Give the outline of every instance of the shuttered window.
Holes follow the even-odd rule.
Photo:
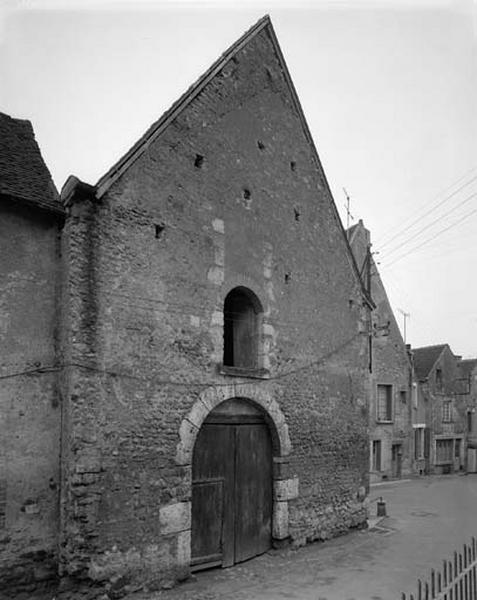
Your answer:
[[[424,442],[425,438],[425,431],[424,427],[418,427],[414,429],[414,458],[417,460],[424,458],[425,450],[424,446],[425,446]]]
[[[384,422],[391,422],[393,418],[392,385],[378,384],[377,387],[377,421]]]

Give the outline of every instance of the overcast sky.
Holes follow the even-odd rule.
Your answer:
[[[70,173],[93,184],[197,78],[222,52],[265,13],[270,15],[340,212],[346,225],[344,187],[351,197],[351,214],[370,228],[382,276],[401,327],[403,320],[398,308],[410,314],[406,340],[414,346],[448,342],[456,354],[477,357],[477,10],[474,1],[382,0],[378,2],[300,1],[185,2],[181,1],[120,3],[114,0],[3,0],[0,6],[0,111],[32,121],[41,150],[59,190]]]

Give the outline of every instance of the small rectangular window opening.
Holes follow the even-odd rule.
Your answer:
[[[452,422],[452,402],[450,401],[444,401],[442,407],[442,421],[445,422]]]
[[[442,371],[439,367],[437,370],[436,368],[435,378],[436,382],[436,386],[438,390],[442,390],[443,385],[442,376]]]
[[[391,422],[393,419],[393,408],[392,385],[386,384],[377,384],[377,421],[384,422]]]

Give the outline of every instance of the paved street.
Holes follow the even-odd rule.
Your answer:
[[[141,594],[131,595],[128,600],[217,600],[274,600],[289,599],[312,600],[376,600],[399,599],[401,591],[414,591],[416,579],[426,575],[432,567],[440,566],[442,559],[448,556],[473,534],[477,536],[477,475],[429,477],[371,487],[371,501],[382,495],[387,504],[388,516],[375,527],[322,543],[317,543],[295,550],[273,551],[258,558],[228,569],[218,569],[199,573],[175,589],[147,595]],[[374,514],[376,505],[372,502]]]

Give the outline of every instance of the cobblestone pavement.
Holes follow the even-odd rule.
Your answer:
[[[370,493],[372,511],[376,509],[375,501],[380,495],[386,501],[388,516],[379,522],[372,520],[370,529],[359,531],[322,543],[315,543],[296,550],[289,549],[270,552],[260,557],[227,569],[217,569],[198,573],[174,589],[147,594],[135,594],[128,596],[128,600],[281,600],[288,599],[313,600],[399,600],[401,591],[414,591],[416,578],[426,576],[432,567],[440,567],[441,561],[477,533],[477,475],[429,477],[373,486]]]

